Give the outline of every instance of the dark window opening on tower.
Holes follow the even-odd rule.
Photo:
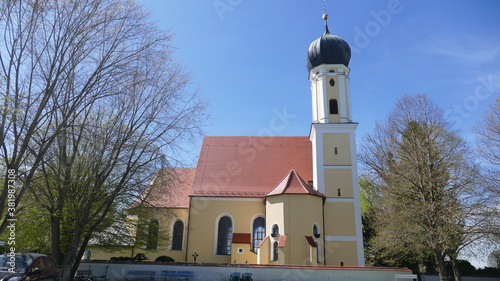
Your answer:
[[[335,85],[335,81],[332,77],[329,81],[329,84],[333,87]]]
[[[335,155],[339,154],[338,153],[338,148],[336,147],[335,146],[334,151]]]
[[[338,101],[335,99],[330,99],[329,102],[329,108],[330,114],[339,114],[338,105]]]

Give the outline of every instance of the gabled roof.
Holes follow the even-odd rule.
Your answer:
[[[261,248],[261,246],[265,244],[269,238],[269,236],[266,236],[259,244],[257,247],[257,248]]]
[[[296,171],[292,169],[281,181],[275,188],[266,194],[266,197],[269,196],[287,194],[307,194],[322,197],[324,197],[324,195],[314,189],[308,184],[304,181]]]
[[[195,175],[191,196],[259,197],[263,197],[282,179],[283,175],[293,169],[300,173],[306,180],[312,180],[312,154],[311,143],[308,137],[304,136],[294,137],[272,136],[259,137],[251,136],[221,136],[219,137],[205,137],[203,141]]]
[[[162,168],[160,171],[141,196],[131,207],[135,207],[140,204],[143,207],[172,208],[189,208],[189,195],[191,191],[196,169],[194,168]]]

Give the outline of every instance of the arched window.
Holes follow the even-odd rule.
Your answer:
[[[261,243],[265,236],[265,220],[263,217],[259,217],[254,220],[253,225],[253,242],[252,240],[253,246],[253,251],[257,253],[257,246]]]
[[[272,261],[277,261],[279,257],[278,252],[278,243],[276,240],[273,244],[273,252]]]
[[[231,254],[232,232],[232,222],[230,218],[226,216],[222,216],[224,217],[221,217],[218,223],[217,249],[217,255],[229,255]]]
[[[316,249],[317,258],[317,262],[319,265],[322,261],[321,256],[321,249],[319,241],[316,240],[315,242],[317,246]]]
[[[329,113],[332,114],[339,114],[338,105],[338,101],[335,99],[330,99],[329,102]]]
[[[320,238],[321,234],[319,227],[320,226],[316,223],[313,224],[313,230],[312,228],[313,236],[316,238]]]
[[[154,219],[152,220],[151,220],[148,228],[148,232],[146,248],[149,249],[157,249],[158,244],[159,226],[159,221],[155,219]]]
[[[277,224],[273,224],[272,229],[271,236],[274,237],[278,237],[279,235],[279,226]]]
[[[335,81],[332,77],[329,81],[329,83],[332,87],[335,86]]]
[[[183,241],[184,229],[184,224],[181,220],[177,220],[174,224],[172,234],[172,241],[171,250],[182,250]]]

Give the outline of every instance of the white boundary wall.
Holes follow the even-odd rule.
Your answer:
[[[93,276],[106,276],[106,280],[111,281],[122,281],[129,270],[143,270],[156,271],[155,281],[162,280],[159,276],[162,270],[193,271],[194,275],[193,281],[217,281],[215,280],[228,281],[231,273],[236,272],[244,273],[248,272],[252,273],[253,280],[258,281],[278,281],[282,280],[293,281],[320,281],[324,280],[341,281],[394,281],[397,274],[412,274],[408,270],[397,268],[351,267],[321,267],[291,266],[271,267],[244,265],[239,265],[230,264],[226,266],[222,265],[175,265],[144,263],[100,263],[92,262],[88,263],[82,262],[79,268],[81,270],[92,270]],[[398,281],[411,281],[410,279],[404,280],[399,278]]]
[[[500,277],[475,277],[463,276],[462,279],[462,281],[500,281]],[[439,277],[434,275],[424,275],[421,280],[424,281],[439,281]]]

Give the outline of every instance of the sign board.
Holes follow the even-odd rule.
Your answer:
[[[417,275],[413,274],[396,274],[395,276],[395,280],[400,279],[416,279],[418,278]]]

